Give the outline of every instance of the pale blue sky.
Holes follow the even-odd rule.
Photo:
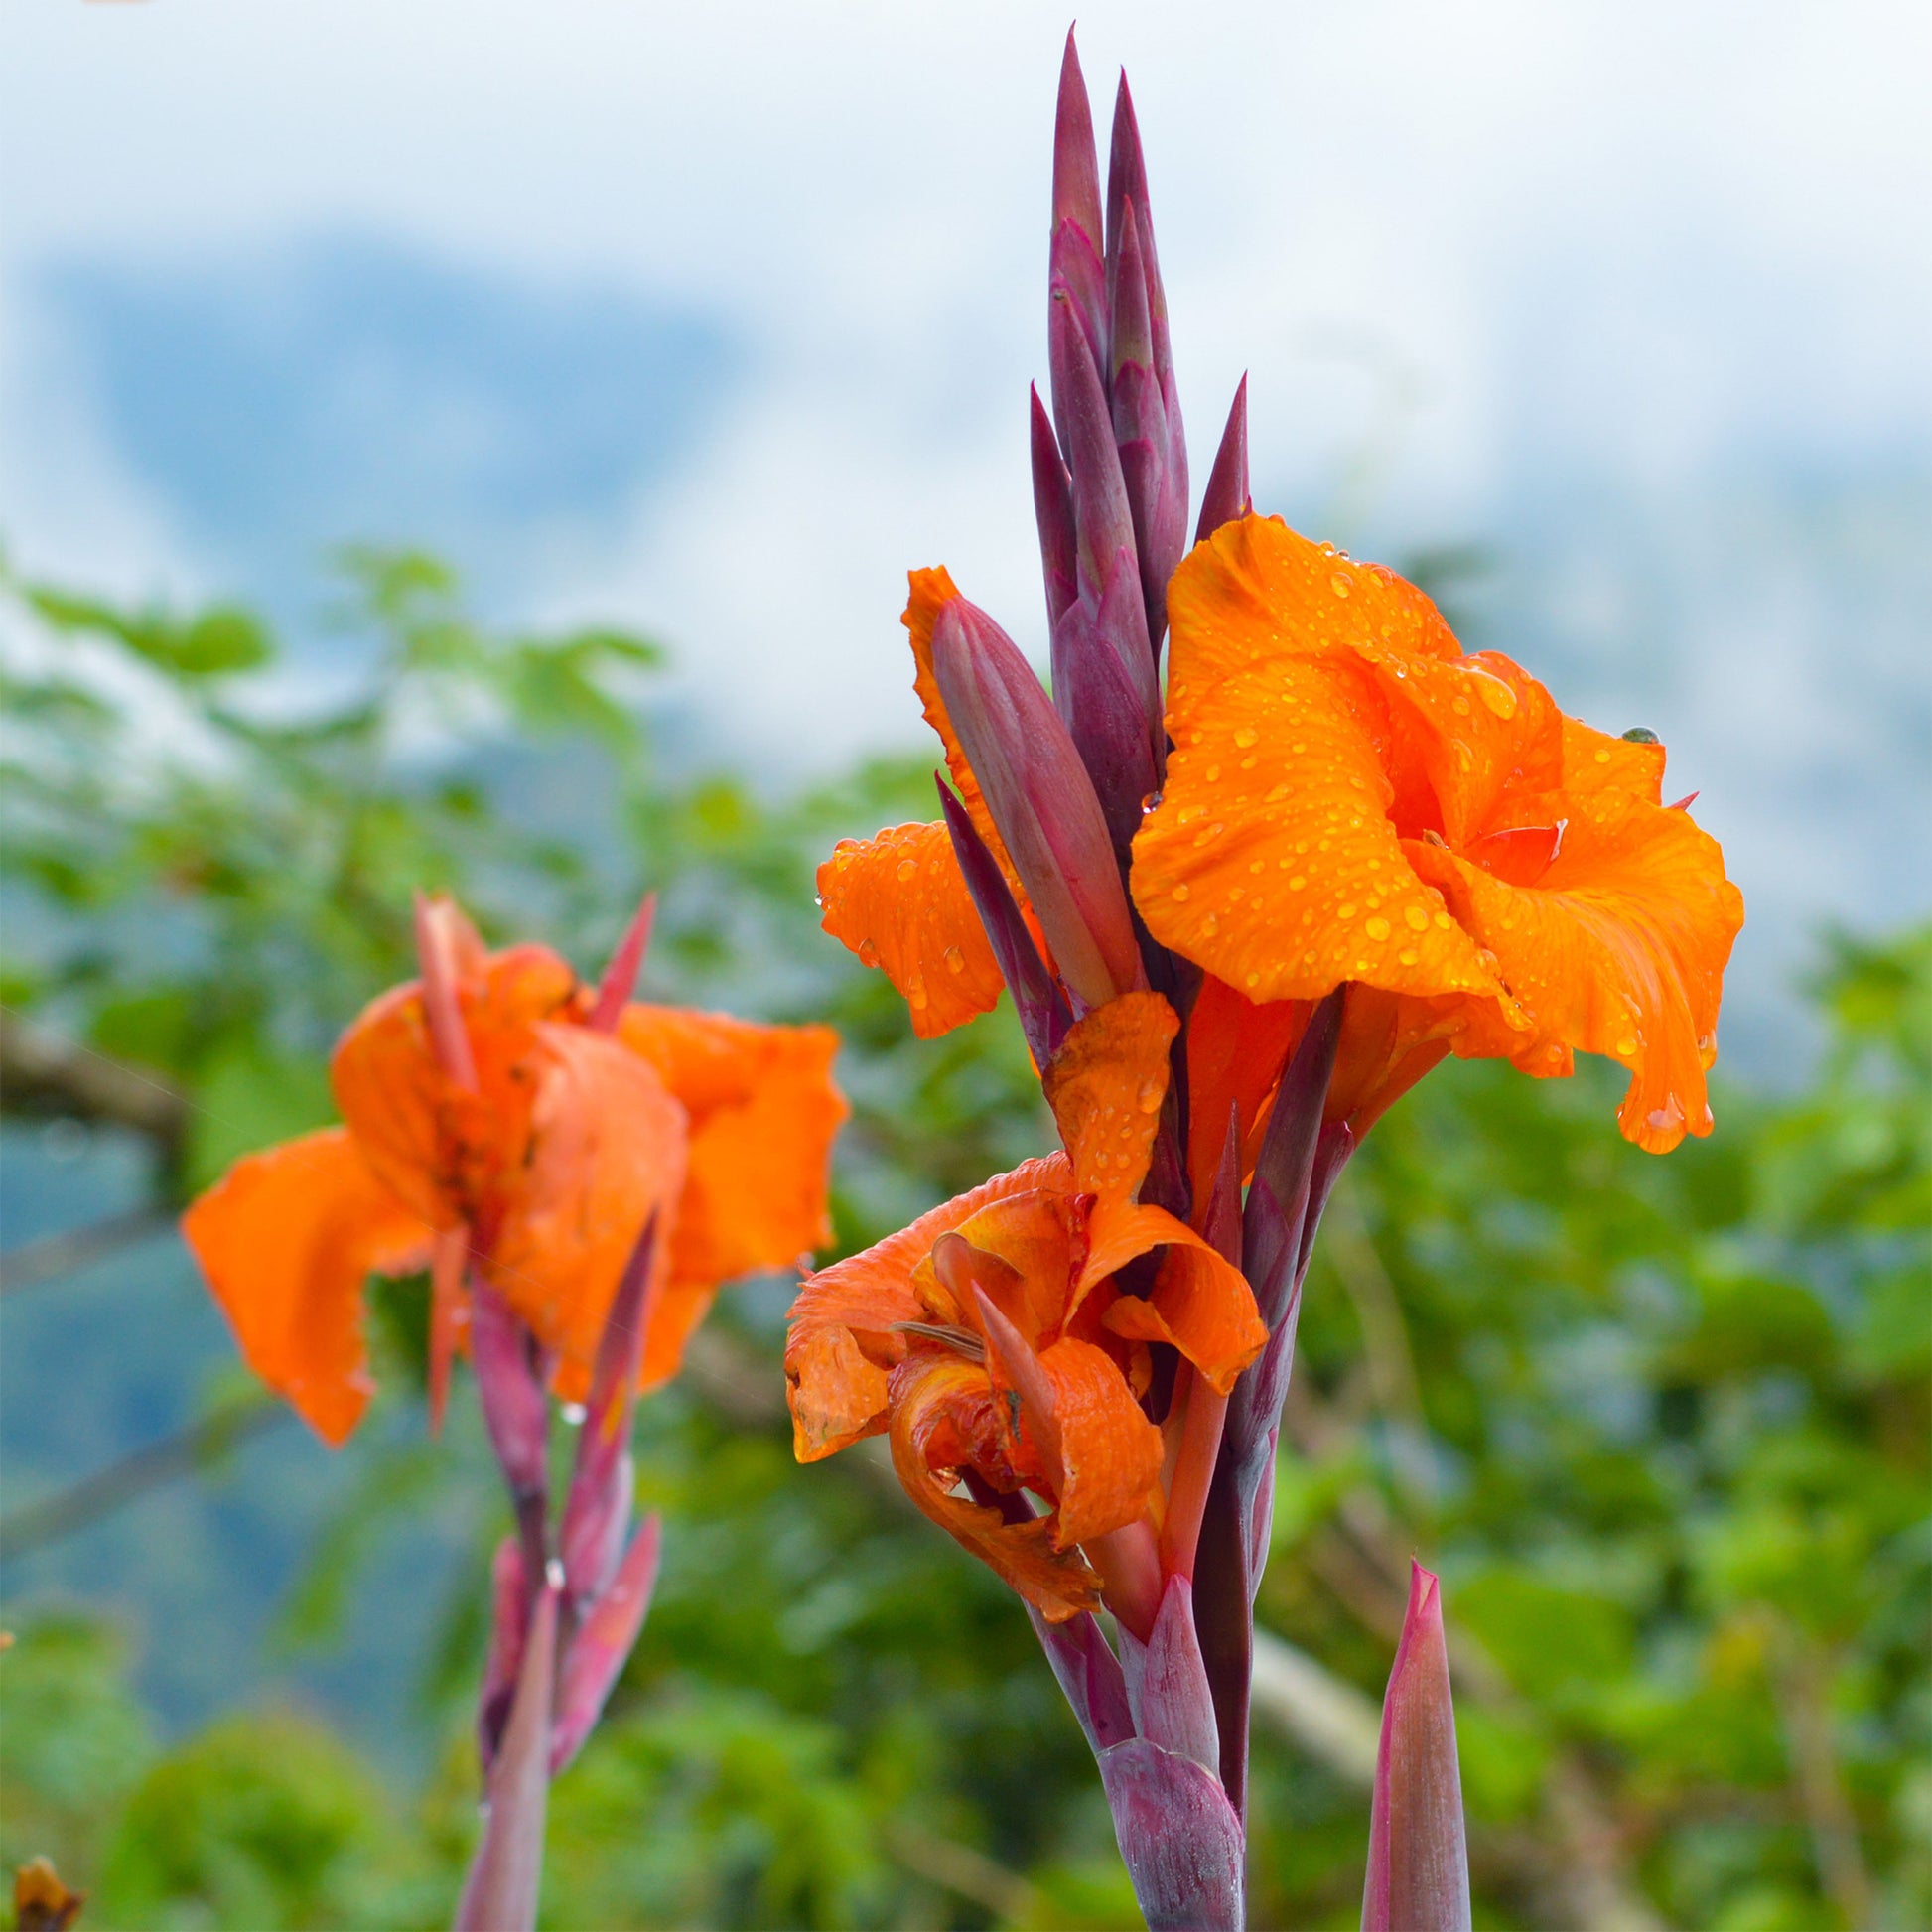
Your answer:
[[[1040,630],[1025,463],[1025,384],[1042,370],[1046,163],[1062,8],[1039,5],[641,5],[632,0],[19,0],[0,17],[0,531],[22,566],[134,591],[243,588],[292,608],[308,593],[305,561],[349,535],[433,541],[516,615],[621,618],[667,637],[703,731],[775,771],[917,740],[897,620],[906,565],[942,561],[1030,646]],[[1932,525],[1932,162],[1923,107],[1932,16],[1915,4],[1649,5],[1108,5],[1083,9],[1080,41],[1102,109],[1122,60],[1136,84],[1198,469],[1241,369],[1252,370],[1257,497],[1311,532],[1392,560],[1475,539],[1493,567],[1465,593],[1483,635],[1546,676],[1570,709],[1660,731],[1752,904],[1737,984],[1769,1041],[1775,986],[1822,915],[1869,921],[1927,905],[1927,528]]]

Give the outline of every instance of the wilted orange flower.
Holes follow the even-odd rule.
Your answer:
[[[1410,1083],[1415,1055],[1505,1056],[1533,1075],[1568,1074],[1576,1049],[1613,1056],[1633,1075],[1618,1121],[1627,1137],[1656,1152],[1711,1127],[1704,1074],[1713,1060],[1722,973],[1743,912],[1716,842],[1660,796],[1665,752],[1648,734],[1612,739],[1560,714],[1544,687],[1498,653],[1463,654],[1430,600],[1394,574],[1306,541],[1276,519],[1246,518],[1197,546],[1172,581],[1168,729],[1173,742],[1162,800],[1135,838],[1132,888],[1150,932],[1253,1002],[1307,1001],[1352,983],[1335,1094],[1374,1109],[1380,1091]]]
[[[1138,1201],[1169,1082],[1169,1050],[1179,1021],[1161,995],[1137,991],[1098,1008],[1072,1029],[1043,1078],[1065,1150],[996,1177],[867,1251],[808,1278],[793,1308],[785,1363],[799,1460],[820,1460],[862,1437],[889,1431],[895,1465],[912,1500],[1054,1621],[1106,1601],[1134,1621],[1160,1587],[1152,1550],[1164,1516],[1165,1437],[1139,1405],[1150,1376],[1149,1342],[1168,1341],[1222,1396],[1267,1340],[1250,1288],[1240,1273],[1170,1212]],[[1047,1506],[1035,1517],[1023,1490]]]
[[[361,1325],[364,1278],[433,1266],[432,1404],[436,1410],[463,1314],[466,1270],[486,1280],[557,1359],[559,1387],[572,1394],[586,1385],[607,1307],[647,1217],[657,1212],[660,1232],[642,1373],[646,1385],[668,1378],[719,1281],[759,1268],[788,1266],[826,1239],[826,1156],[845,1107],[829,1073],[838,1038],[828,1028],[781,1028],[595,997],[556,953],[528,944],[489,954],[454,905],[433,903],[422,920],[426,977],[378,997],[342,1038],[331,1067],[344,1124],[244,1158],[188,1209],[183,1229],[252,1367],[333,1444],[349,1434],[371,1393]]]

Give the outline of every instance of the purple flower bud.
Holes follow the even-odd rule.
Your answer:
[[[1079,325],[1075,303],[1065,283],[1056,279],[1049,317],[1049,364],[1056,419],[1070,480],[1076,532],[1076,555],[1082,586],[1097,596],[1108,580],[1115,555],[1122,547],[1134,552],[1135,535],[1109,403],[1094,349]]]
[[[1362,1922],[1363,1932],[1469,1932],[1471,1908],[1455,1732],[1438,1579],[1413,1562],[1410,1600],[1385,1700],[1376,1771]]]
[[[951,722],[1042,930],[1063,982],[1082,1011],[1096,1006],[1142,983],[1141,963],[1118,865],[1095,790],[1064,726],[1026,660],[996,622],[961,597],[942,609],[932,633],[932,667]]]
[[[1055,624],[1076,596],[1076,539],[1068,474],[1061,458],[1052,424],[1035,386],[1031,389],[1031,450],[1035,515],[1041,551],[1049,627]]]
[[[1054,227],[1070,219],[1098,243],[1103,229],[1096,148],[1089,99],[1078,58],[1074,31],[1070,29],[1065,43],[1056,105],[1052,187]]]
[[[529,1932],[534,1925],[541,1878],[544,1828],[549,1778],[549,1742],[559,1604],[557,1589],[546,1584],[538,1593],[508,1721],[488,1779],[483,1837],[469,1871],[454,1922],[454,1932]]]
[[[1248,376],[1244,373],[1238,386],[1206,485],[1196,532],[1196,542],[1204,540],[1221,526],[1253,512],[1249,476],[1247,407]]]
[[[1037,1065],[1045,1066],[1074,1023],[1065,999],[1044,964],[1003,875],[965,809],[936,773],[935,783],[957,861],[1017,1010],[1029,1047]]]
[[[1106,225],[1106,261],[1113,265],[1121,251],[1126,207],[1133,204],[1149,314],[1153,368],[1165,395],[1173,370],[1168,314],[1154,239],[1144,152],[1128,83],[1123,71],[1117,91],[1111,137]]]
[[[645,1518],[610,1582],[580,1621],[570,1641],[558,1684],[556,1716],[550,1738],[549,1771],[553,1777],[573,1759],[599,1718],[610,1693],[632,1650],[646,1615],[657,1573],[661,1540],[661,1520],[654,1514]]]
[[[1051,637],[1054,702],[1095,787],[1116,855],[1124,862],[1143,817],[1143,801],[1158,788],[1159,776],[1150,735],[1150,704],[1158,701],[1131,672],[1103,626],[1108,616],[1119,621],[1118,595],[1097,619],[1082,600],[1064,613]],[[1140,629],[1139,580],[1131,554],[1119,552],[1113,587],[1124,587],[1132,610],[1134,633]],[[1140,666],[1151,673],[1153,660],[1144,650],[1136,652]]]
[[[604,1319],[559,1543],[571,1608],[577,1612],[607,1586],[628,1527],[632,1493],[628,1441],[630,1417],[644,1339],[647,1302],[655,1258],[657,1217],[653,1210],[637,1240]]]

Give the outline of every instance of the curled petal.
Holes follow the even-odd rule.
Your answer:
[[[1054,1545],[1063,1549],[1101,1536],[1145,1516],[1161,1473],[1163,1447],[1161,1433],[1144,1415],[1117,1363],[1102,1349],[1070,1337],[1053,1344],[1038,1356],[1039,1368],[1052,1391],[1063,1476],[1054,1517]]]
[[[1715,1053],[1715,1030],[1723,969],[1742,920],[1741,897],[1725,877],[1721,849],[1685,815],[1607,791],[1572,819],[1561,852],[1534,887],[1508,884],[1444,847],[1413,848],[1448,896],[1457,918],[1498,958],[1499,970],[1538,1027],[1535,1042],[1524,1041],[1524,1059],[1577,1049],[1613,1056],[1633,1075],[1618,1117],[1624,1136],[1653,1152],[1666,1152],[1684,1137],[1711,1131],[1705,1071]]]
[[[937,1353],[910,1364],[892,1410],[891,1447],[895,1468],[911,1501],[973,1554],[989,1565],[1051,1623],[1100,1607],[1097,1578],[1077,1550],[1055,1550],[1050,1517],[1009,1522],[1000,1509],[952,1493],[971,1442],[990,1438],[995,1428],[992,1391],[982,1366]]]
[[[369,1272],[398,1273],[427,1264],[431,1231],[376,1178],[346,1130],[328,1129],[244,1158],[189,1207],[182,1231],[230,1323],[244,1358],[330,1445],[341,1445],[357,1423],[371,1392],[362,1327],[362,1290]]]
[[[784,1365],[799,1459],[816,1460],[883,1426],[886,1406],[883,1373],[906,1358],[904,1324],[927,1320],[930,1314],[913,1279],[942,1234],[957,1229],[994,1202],[1038,1190],[1065,1193],[1069,1170],[1063,1155],[1029,1162],[936,1208],[875,1246],[806,1278],[791,1308]],[[854,1356],[882,1372],[879,1385],[857,1373]],[[862,1416],[858,1406],[875,1393],[879,1406]]]
[[[824,928],[867,964],[879,967],[907,1001],[914,1033],[923,1039],[940,1035],[997,1005],[1003,979],[959,866],[945,823],[901,825],[865,840],[843,840],[816,873]]]
[[[1163,1245],[1168,1249],[1150,1297],[1122,1296],[1108,1307],[1103,1323],[1110,1332],[1130,1339],[1172,1342],[1221,1396],[1228,1394],[1240,1373],[1259,1355],[1269,1336],[1246,1278],[1186,1225],[1157,1206],[1137,1206],[1095,1216],[1093,1249],[1087,1271],[1113,1272],[1134,1257]]]

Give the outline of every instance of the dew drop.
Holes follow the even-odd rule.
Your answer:
[[[1260,984],[1260,975],[1258,971],[1251,971],[1245,977],[1245,985],[1252,990]]]
[[[1331,589],[1336,598],[1347,599],[1351,594],[1352,587],[1347,577],[1338,571],[1331,575],[1330,582]]]
[[[1399,962],[1405,966],[1413,966],[1418,963],[1419,955],[1414,948],[1405,948],[1398,954]]]
[[[1451,701],[1451,710],[1458,716],[1467,716],[1471,714],[1472,708],[1468,699],[1464,696],[1456,695]]]
[[[1450,915],[1445,910],[1439,910],[1433,916],[1434,922],[1439,929],[1448,930],[1452,929],[1453,921]]]
[[[1308,883],[1306,875],[1296,874],[1289,879],[1288,884],[1290,891],[1299,891],[1304,889]]]
[[[1387,939],[1390,935],[1391,928],[1388,920],[1380,915],[1366,920],[1364,929],[1371,939],[1379,942]]]
[[[1634,1035],[1625,1035],[1617,1040],[1615,1044],[1615,1051],[1618,1056],[1625,1057],[1633,1055],[1638,1051],[1639,1042]]]
[[[1348,901],[1337,908],[1337,917],[1345,920],[1353,917],[1358,909],[1354,901]]]
[[[910,882],[916,875],[917,868],[915,862],[909,859],[904,859],[899,862],[897,868],[897,877],[900,883]]]
[[[1420,905],[1412,904],[1405,908],[1404,916],[1407,924],[1418,932],[1427,930],[1430,921],[1428,911]]]
[[[1258,733],[1253,727],[1243,726],[1235,731],[1233,735],[1234,744],[1245,750],[1252,747],[1258,742]]]
[[[962,973],[966,964],[960,947],[948,945],[944,950],[942,956],[948,971],[954,974]]]
[[[1172,897],[1176,901],[1185,901],[1190,896],[1190,887],[1183,883],[1173,887]]]

